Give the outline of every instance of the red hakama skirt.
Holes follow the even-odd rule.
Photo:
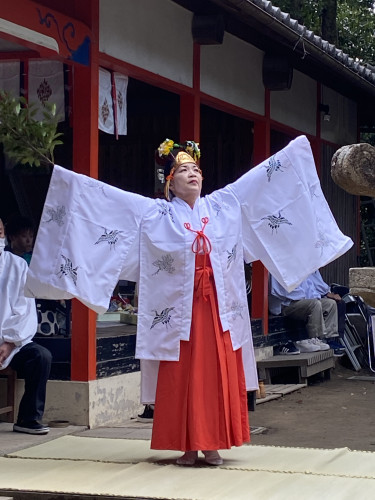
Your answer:
[[[242,359],[241,349],[233,351],[230,335],[228,331],[223,332],[219,317],[216,290],[211,266],[208,255],[197,255],[190,341],[181,341],[179,361],[161,361],[158,376],[151,447],[153,449],[190,451],[195,450],[211,450],[228,449],[250,441],[250,437],[246,387]]]

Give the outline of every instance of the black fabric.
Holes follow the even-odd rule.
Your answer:
[[[25,382],[25,391],[20,403],[17,422],[23,422],[38,421],[42,419],[44,411],[46,395],[46,387],[51,368],[52,356],[50,352],[44,347],[32,342],[23,347],[13,358],[10,364],[11,368],[16,370],[18,378],[24,378]]]

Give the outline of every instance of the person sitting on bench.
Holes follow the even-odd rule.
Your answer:
[[[323,350],[334,349],[334,356],[343,356],[344,349],[338,341],[339,336],[339,322],[341,330],[344,324],[342,320],[345,315],[345,304],[341,299],[340,295],[331,293],[330,288],[324,281],[319,271],[316,271],[310,275],[296,288],[291,292],[287,292],[277,281],[274,277],[270,275],[269,286],[269,309],[271,314],[284,316],[296,320],[305,322],[306,330],[308,337],[302,340],[296,341],[293,350],[292,341],[288,342],[281,354],[297,354],[301,352],[312,352]]]
[[[18,418],[13,427],[13,431],[31,434],[45,434],[49,433],[49,427],[39,422],[43,415],[45,405],[47,380],[49,376],[52,356],[48,350],[32,341],[37,329],[37,316],[35,300],[24,296],[24,289],[28,267],[26,262],[23,258],[4,250],[5,244],[5,233],[3,224],[0,218],[0,293],[1,297],[0,304],[0,370],[9,366],[17,372],[18,376],[25,379],[25,390],[19,406]]]

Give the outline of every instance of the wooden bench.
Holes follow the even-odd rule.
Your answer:
[[[330,378],[330,370],[335,366],[335,362],[332,349],[310,353],[301,353],[297,355],[276,355],[270,358],[258,361],[257,364],[259,376],[266,384],[271,384],[274,377],[284,369],[295,372],[296,379],[295,383],[307,383],[308,378],[321,372],[326,380]]]
[[[16,371],[8,367],[0,371],[0,377],[6,377],[7,394],[6,401],[6,406],[0,408],[0,414],[7,414],[7,422],[14,422],[15,411],[16,399],[16,382],[17,376]]]

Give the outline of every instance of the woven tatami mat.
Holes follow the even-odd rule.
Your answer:
[[[345,449],[328,450],[261,446],[246,446],[223,451],[224,465],[216,468],[203,465],[202,458],[197,467],[181,467],[174,464],[175,459],[179,456],[178,452],[149,450],[149,441],[109,439],[65,436],[49,442],[11,454],[6,458],[0,458],[0,489],[124,496],[138,498],[193,499],[197,500],[242,499],[273,500],[326,499],[343,500],[357,498],[368,500],[375,498],[375,453],[352,451]]]

